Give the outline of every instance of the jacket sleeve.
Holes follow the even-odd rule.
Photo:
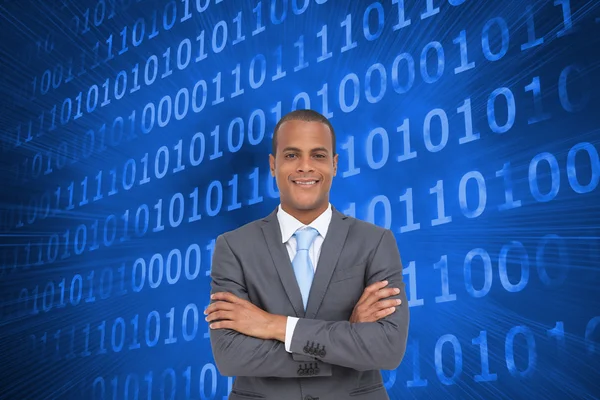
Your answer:
[[[265,340],[245,335],[231,329],[209,329],[210,341],[215,363],[221,375],[231,376],[276,377],[305,378],[331,376],[331,365],[311,357],[302,357],[295,361],[291,353],[286,351],[284,343],[277,340]],[[249,301],[241,264],[233,252],[224,235],[219,235],[216,240],[211,269],[211,294],[218,292],[227,292],[232,293],[238,297]]]
[[[400,293],[390,298],[399,298],[403,301],[392,314],[375,322],[353,323],[346,321],[329,321],[301,318],[297,322],[291,344],[292,354],[312,356],[321,361],[362,371],[371,370],[394,370],[400,365],[406,350],[409,322],[409,312],[400,256],[394,236],[390,230],[385,230],[368,266],[368,285],[383,280],[389,280],[388,287],[400,288]]]

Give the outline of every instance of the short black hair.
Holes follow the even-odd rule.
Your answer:
[[[308,122],[319,122],[325,124],[330,130],[332,138],[333,157],[336,155],[336,138],[334,129],[331,123],[325,116],[316,111],[308,109],[300,109],[291,112],[285,115],[279,120],[274,129],[272,141],[272,153],[274,157],[276,155],[277,141],[277,134],[280,127],[284,122],[289,121],[296,120]]]

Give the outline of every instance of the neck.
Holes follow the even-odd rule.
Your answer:
[[[280,207],[286,212],[301,222],[305,225],[309,225],[324,212],[326,211],[329,206],[328,200],[324,205],[318,207],[318,208],[306,210],[300,210],[291,208],[287,205],[282,202]]]

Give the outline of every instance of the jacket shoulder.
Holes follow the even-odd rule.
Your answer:
[[[244,224],[232,230],[225,232],[218,236],[224,237],[227,241],[235,243],[239,241],[247,241],[249,237],[254,237],[258,234],[261,234],[261,226],[265,223],[262,218]]]
[[[347,216],[350,222],[351,229],[366,235],[372,236],[380,238],[386,233],[392,233],[389,229],[379,226],[373,223],[355,218],[356,217]]]

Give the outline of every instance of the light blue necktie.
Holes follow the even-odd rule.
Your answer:
[[[317,230],[311,227],[306,227],[308,228],[296,231],[294,235],[297,241],[297,252],[292,262],[295,274],[302,296],[304,308],[306,310],[310,290],[314,275],[314,270],[309,255],[309,249],[312,243],[318,234]]]

